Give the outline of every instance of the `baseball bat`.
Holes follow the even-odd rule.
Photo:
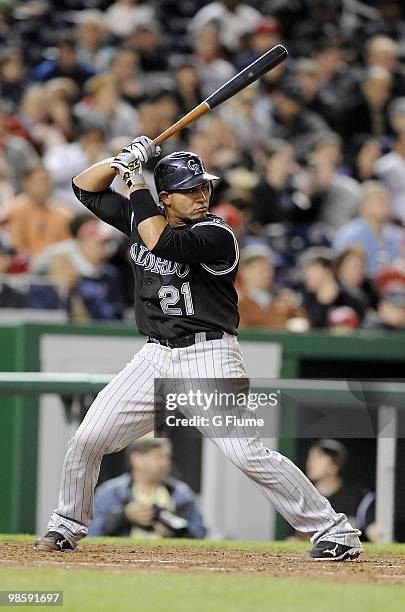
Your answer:
[[[227,100],[255,81],[267,72],[276,67],[288,57],[288,53],[284,46],[279,44],[274,47],[265,53],[229,80],[197,106],[175,123],[154,139],[154,144],[159,144],[188,125],[195,120],[207,112],[213,109]]]

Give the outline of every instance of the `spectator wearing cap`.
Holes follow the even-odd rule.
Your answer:
[[[380,300],[376,314],[372,314],[364,320],[363,326],[365,329],[386,331],[405,332],[405,283],[403,278],[396,281],[385,283],[385,288],[381,294]]]
[[[70,235],[69,224],[71,216],[62,206],[51,200],[52,186],[51,176],[44,166],[38,165],[28,170],[24,179],[24,190],[9,204],[4,212],[4,217],[6,228],[10,235],[11,242],[14,248],[18,253],[32,257],[41,253],[51,244],[68,239]]]
[[[274,271],[273,266],[273,255],[269,247],[262,243],[251,243],[241,249],[241,266],[240,270],[241,284],[241,291],[239,299],[240,327],[252,327],[276,329],[288,329],[297,319],[301,320],[303,329],[307,327],[307,316],[305,312],[298,304],[293,292],[286,289],[276,291],[273,286]]]
[[[247,50],[237,55],[233,62],[239,72],[240,71],[274,46],[280,42],[280,24],[277,19],[270,16],[268,16],[261,19],[256,25],[250,33],[247,39]]]
[[[156,17],[154,8],[150,3],[145,0],[115,0],[104,13],[105,25],[109,32],[119,38],[124,38],[130,35],[136,27],[142,24],[154,21]]]
[[[339,307],[350,307],[356,314],[360,322],[365,314],[365,309],[360,299],[353,295],[348,289],[341,286],[336,276],[332,253],[327,249],[318,248],[314,247],[305,251],[301,256],[299,262],[302,272],[304,287],[302,291],[302,305],[307,313],[312,328],[324,328],[328,326],[328,317],[333,310]]]
[[[361,483],[349,480],[344,477],[344,471],[349,458],[346,446],[338,440],[332,439],[322,439],[315,442],[310,446],[306,462],[306,474],[320,493],[327,498],[336,511],[346,514],[351,524],[363,532],[361,539],[379,543],[380,539],[375,520],[375,494]],[[296,533],[296,536],[307,538],[306,534]]]
[[[298,82],[294,79],[289,79],[282,82],[275,90],[272,95],[274,106],[271,117],[271,125],[270,129],[272,137],[280,138],[287,141],[294,147],[297,154],[303,153],[303,144],[308,136],[321,131],[328,131],[328,126],[322,117],[310,111],[306,110],[304,93]]]
[[[315,42],[312,57],[319,70],[319,84],[322,94],[328,102],[334,106],[344,110],[345,106],[345,102],[348,98],[354,85],[354,80],[351,76],[347,65],[344,60],[343,46],[339,36],[322,36]]]
[[[189,31],[194,35],[199,32],[202,28],[209,24],[215,24],[219,32],[220,43],[224,46],[229,53],[236,53],[239,49],[241,37],[248,34],[255,28],[262,18],[261,13],[256,9],[243,3],[238,0],[220,0],[209,3],[201,8],[189,23]]]
[[[54,59],[45,59],[34,69],[31,75],[31,80],[43,83],[58,77],[66,77],[74,81],[82,91],[85,83],[89,78],[93,77],[96,73],[95,69],[79,60],[74,40],[68,35],[62,35],[57,42],[57,57]]]
[[[386,186],[391,197],[394,216],[404,224],[405,222],[405,97],[394,99],[389,108],[389,118],[391,126],[395,134],[392,150],[375,161],[375,172],[378,177]]]
[[[399,257],[402,234],[402,230],[390,222],[392,214],[389,196],[383,184],[376,181],[369,181],[362,184],[359,203],[360,211],[360,216],[342,226],[336,234],[333,245],[334,249],[338,252],[349,246],[360,246],[366,254],[367,260],[367,274],[372,276],[380,269],[390,264]]]
[[[99,220],[86,216],[77,220],[73,229],[76,237],[72,240],[52,246],[40,257],[33,262],[33,271],[48,274],[52,283],[49,287],[33,287],[29,296],[31,307],[35,308],[66,309],[72,321],[107,320],[122,319],[124,307],[123,291],[120,283],[118,271],[108,263],[110,232]]]
[[[102,12],[96,9],[89,9],[77,11],[77,24],[75,28],[74,35],[77,47],[77,54],[79,61],[83,64],[90,66],[95,70],[100,71],[106,70],[110,62],[113,51],[113,47],[105,42],[107,28],[105,24]]]

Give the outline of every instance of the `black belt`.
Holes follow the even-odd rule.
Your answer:
[[[221,339],[224,335],[224,332],[198,332],[198,333],[179,338],[169,339],[158,338],[148,337],[148,343],[153,343],[160,344],[166,346],[170,348],[183,348],[191,346],[199,342]]]

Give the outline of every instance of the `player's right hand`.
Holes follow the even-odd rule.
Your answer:
[[[136,138],[127,146],[122,150],[122,153],[132,153],[135,160],[138,160],[141,164],[145,163],[153,157],[160,155],[161,149],[159,146],[154,144],[153,140],[145,136],[141,136]]]

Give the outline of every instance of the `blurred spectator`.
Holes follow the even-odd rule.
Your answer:
[[[104,16],[106,28],[113,34],[119,38],[123,38],[131,34],[134,29],[141,24],[147,23],[155,20],[155,10],[150,4],[144,0],[115,0],[105,12]]]
[[[404,74],[399,69],[398,61],[399,57],[399,46],[397,42],[391,38],[381,35],[377,35],[368,39],[366,47],[366,63],[367,67],[381,67],[388,71],[391,75],[393,80],[392,87],[392,92],[394,96],[401,96],[405,95],[405,83]]]
[[[272,17],[265,17],[259,21],[251,32],[250,32],[246,42],[248,49],[235,57],[234,63],[238,71],[241,70],[254,61],[264,53],[280,42],[280,22]]]
[[[303,143],[308,136],[321,131],[327,131],[328,127],[325,121],[317,114],[305,109],[305,99],[303,91],[299,84],[296,80],[289,80],[281,83],[274,91],[272,95],[274,102],[274,107],[271,118],[271,136],[286,140],[294,147],[297,154],[299,155],[303,153]]]
[[[369,330],[373,330],[405,332],[405,283],[394,283],[386,286],[386,290],[382,292],[377,312],[376,314],[371,314],[364,322],[363,327]]]
[[[167,50],[162,43],[163,36],[156,21],[141,22],[127,39],[128,44],[133,45],[138,55],[140,68],[145,74],[149,75],[155,72],[162,73],[159,77],[163,78],[168,68],[168,55]]]
[[[119,89],[119,81],[114,75],[110,74],[96,76],[89,80],[86,87],[89,95],[78,103],[75,108],[75,113],[83,128],[98,128],[103,131],[107,140],[120,136],[126,136],[130,141],[130,135],[138,133],[138,120],[136,111],[127,103],[120,98]]]
[[[134,106],[145,95],[145,77],[140,73],[139,66],[139,58],[137,53],[133,48],[129,47],[120,47],[115,50],[110,67],[110,73],[115,79],[120,95],[124,101]]]
[[[62,130],[56,125],[52,125],[50,112],[52,98],[48,94],[44,85],[37,84],[26,87],[20,106],[20,112],[18,118],[22,128],[29,139],[40,154],[43,154],[47,147],[59,144],[65,140]]]
[[[345,110],[344,126],[343,131],[350,147],[352,139],[357,135],[366,133],[378,137],[384,136],[390,132],[387,109],[388,105],[392,98],[392,78],[390,73],[383,67],[376,66],[368,70],[361,83],[361,91],[356,101]]]
[[[10,285],[5,276],[9,271],[14,251],[0,240],[0,308],[23,308],[26,306],[26,302],[24,294]]]
[[[329,36],[321,37],[315,44],[315,49],[312,58],[319,70],[318,77],[320,90],[322,94],[335,108],[338,104],[342,109],[342,101],[346,101],[354,85],[354,80],[351,76],[347,65],[344,60],[342,42],[338,36]]]
[[[0,221],[2,216],[2,210],[5,204],[12,200],[15,194],[15,190],[11,180],[10,173],[7,163],[4,157],[0,155]]]
[[[111,265],[106,262],[109,254],[108,245],[111,235],[102,223],[95,219],[84,219],[77,230],[76,239],[53,246],[43,253],[42,257],[36,259],[33,265],[33,270],[40,273],[48,272],[54,286],[48,287],[39,286],[32,290],[29,297],[33,308],[65,308],[73,321],[100,320],[113,320],[122,318],[124,307],[123,291],[120,283],[118,271]]]
[[[331,255],[326,250],[314,248],[304,252],[300,259],[300,263],[302,271],[304,283],[304,288],[302,292],[302,305],[307,314],[312,328],[323,328],[327,326],[329,313],[338,307],[345,306],[352,308],[361,322],[365,313],[365,308],[360,299],[355,296],[347,289],[342,287],[336,277],[334,263]]]
[[[382,184],[376,181],[368,181],[362,185],[360,201],[360,216],[342,226],[335,235],[334,247],[337,252],[348,246],[360,246],[367,255],[367,274],[372,275],[395,260],[399,256],[402,233],[400,229],[390,223],[391,209],[388,193]]]
[[[79,10],[77,20],[77,25],[75,29],[75,35],[77,54],[79,61],[83,64],[90,66],[96,70],[105,70],[110,62],[113,51],[112,46],[105,43],[105,38],[106,28],[102,12],[95,9]]]
[[[309,110],[323,117],[331,128],[339,131],[340,127],[341,99],[327,89],[322,86],[322,71],[320,65],[313,59],[302,58],[298,60],[295,66],[295,73],[297,81],[302,89],[305,102],[305,107]]]
[[[306,474],[321,494],[326,497],[337,511],[346,514],[351,524],[363,532],[363,539],[375,542],[380,541],[375,520],[375,494],[362,484],[346,480],[343,474],[348,458],[347,448],[341,442],[331,439],[322,439],[312,444],[309,450],[306,465]]]
[[[66,77],[72,79],[79,87],[82,90],[85,83],[88,79],[95,75],[95,70],[90,66],[80,61],[76,49],[75,43],[69,35],[62,35],[56,44],[57,54],[55,59],[45,59],[35,68],[31,76],[33,81],[45,82],[53,78],[60,77]]]
[[[373,136],[362,134],[355,137],[352,141],[352,147],[350,159],[348,157],[350,175],[359,182],[362,183],[366,181],[377,179],[375,166],[377,161],[382,156],[382,149],[379,140]]]
[[[7,230],[9,231],[12,244],[17,252],[31,257],[42,252],[51,244],[68,239],[70,235],[69,227],[70,215],[59,206],[50,200],[52,189],[52,181],[49,172],[42,166],[38,165],[28,170],[24,179],[24,190],[12,201],[4,212]]]
[[[389,108],[389,117],[391,125],[395,133],[395,137],[391,151],[375,161],[375,171],[378,178],[384,182],[390,194],[393,208],[393,215],[403,223],[405,223],[405,97],[398,98],[392,102]]]
[[[338,169],[342,159],[341,138],[336,134],[329,131],[320,131],[308,140],[307,168],[303,179],[300,183],[301,188],[311,199],[312,219],[321,222],[334,230],[336,230],[357,215],[360,192],[360,186],[354,179],[339,173]]]
[[[241,238],[244,230],[245,222],[245,218],[244,211],[230,202],[228,203],[222,203],[210,209],[211,213],[216,215],[223,219],[233,230],[237,238]]]
[[[250,162],[259,158],[268,142],[268,134],[263,130],[263,126],[255,110],[256,103],[258,99],[258,88],[255,84],[245,89],[231,99],[227,105],[221,110],[221,115],[227,123],[233,129],[242,149],[249,153]]]
[[[6,99],[11,103],[14,110],[16,109],[23,95],[27,82],[22,54],[18,49],[5,49],[0,57],[0,97]]]
[[[194,50],[196,65],[199,74],[201,90],[204,98],[208,97],[224,83],[236,74],[236,70],[234,66],[224,58],[220,47],[219,34],[217,26],[213,24],[207,24],[196,33],[194,44]]]
[[[88,128],[80,131],[76,141],[49,147],[43,158],[44,165],[51,174],[53,182],[53,195],[54,199],[66,205],[70,208],[77,209],[77,198],[74,196],[71,185],[72,177],[80,173],[87,167],[108,156],[104,143],[104,134],[99,128]]]
[[[367,261],[366,254],[362,248],[353,246],[349,246],[339,253],[336,260],[336,266],[337,276],[341,286],[349,291],[361,301],[366,311],[377,308],[379,299],[378,289],[373,279],[366,276],[366,267]]]
[[[220,0],[203,6],[189,23],[189,30],[194,34],[199,32],[202,28],[208,24],[215,24],[218,29],[220,42],[231,53],[239,50],[240,42],[240,38],[253,30],[261,20],[262,16],[260,12],[252,7],[242,3],[238,0]]]
[[[185,114],[191,110],[200,103],[203,98],[199,75],[195,63],[191,61],[185,61],[176,67],[175,76],[175,90],[180,110],[182,114]]]
[[[241,249],[241,263],[240,274],[242,283],[239,301],[240,327],[257,327],[273,329],[288,329],[292,319],[301,319],[303,329],[307,328],[307,316],[304,310],[298,306],[293,291],[286,289],[276,291],[273,287],[273,257],[270,248],[262,243],[251,243]]]
[[[21,191],[23,178],[29,167],[39,162],[39,157],[35,150],[28,140],[24,138],[10,135],[8,130],[9,110],[4,103],[0,102],[0,158],[2,158],[3,169],[3,176],[8,176],[12,184],[13,190],[17,193]]]
[[[295,163],[294,152],[291,146],[285,140],[272,139],[266,149],[263,173],[263,177],[253,189],[253,219],[262,225],[266,225],[270,223],[278,223],[287,221],[293,217],[294,205],[292,197],[292,187],[289,180],[295,168]]]
[[[398,280],[403,278],[405,283],[405,232],[403,232],[400,247],[400,252],[398,258],[394,259],[391,265],[384,267],[376,273],[375,278],[380,290],[384,290],[386,281]]]
[[[204,538],[206,531],[194,495],[186,483],[169,476],[171,467],[171,444],[167,438],[141,438],[131,444],[128,450],[131,472],[106,481],[96,488],[94,503],[94,517],[89,529],[89,536],[129,536],[135,538],[188,537],[195,538]]]

